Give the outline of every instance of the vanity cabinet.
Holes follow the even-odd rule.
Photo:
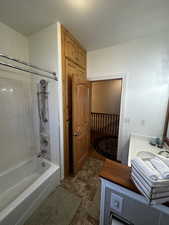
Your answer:
[[[101,194],[100,221],[100,225],[111,225],[112,218],[118,218],[122,224],[135,225],[169,225],[169,203],[165,203],[164,205],[159,204],[159,205],[150,206],[144,196],[142,196],[133,184],[130,179],[130,168],[124,165],[108,160],[106,160],[104,167],[100,174],[101,180]]]
[[[167,212],[163,213],[161,213],[160,218],[159,225],[168,225],[169,223],[169,210],[168,208]]]

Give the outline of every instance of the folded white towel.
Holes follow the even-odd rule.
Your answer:
[[[153,165],[152,165],[151,161],[147,160],[146,162],[145,160],[145,164],[159,177],[157,178],[162,178],[159,172],[158,173],[158,169],[157,171]]]
[[[155,180],[148,179],[150,178],[144,175],[146,174],[142,172],[144,171],[142,171],[137,167],[133,164],[132,165],[132,171],[133,169],[136,170],[143,178],[144,176],[144,179],[149,186],[153,188],[166,188],[166,185],[169,189],[169,179],[165,179],[161,178],[160,179],[161,175],[160,176],[158,180],[154,181]]]
[[[141,186],[133,176],[132,179],[135,185],[138,189],[138,191],[139,189],[141,193],[148,199],[150,205],[151,204],[159,204],[164,203],[168,201],[169,201],[169,197],[162,197],[155,199],[157,198],[153,199],[152,199],[148,196],[147,196],[145,188],[144,189],[141,183]]]
[[[163,161],[158,158],[154,158],[150,160],[152,164],[158,171],[163,179],[169,179],[169,168]]]
[[[169,159],[164,157],[165,156],[157,155],[156,154],[156,158],[162,159],[160,160],[163,161],[169,168]]]
[[[153,188],[150,186],[149,185],[144,178],[144,177],[141,176],[137,171],[133,169],[131,173],[131,176],[135,178],[138,183],[140,182],[140,186],[143,188],[144,186],[146,189],[147,196],[151,196],[151,198],[157,198],[169,196],[169,188],[167,185],[164,189],[163,187],[161,188]]]
[[[143,174],[149,178],[150,180],[157,181],[158,179],[158,177],[155,171],[154,171],[146,165],[146,163],[141,159],[137,157],[138,158],[136,158],[132,160],[131,159],[131,164],[134,164],[135,167],[141,170]]]

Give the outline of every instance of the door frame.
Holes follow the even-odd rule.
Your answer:
[[[121,74],[117,73],[119,74],[103,75],[95,76],[91,77],[87,77],[87,80],[92,81],[90,82],[96,81],[113,80],[117,79],[121,79],[122,81],[121,99],[120,112],[119,128],[118,141],[117,159],[123,163],[125,163],[124,157],[123,156],[123,152],[125,155],[124,148],[124,144],[125,128],[125,124],[126,106],[126,98],[127,94],[126,92],[127,88],[128,74],[125,73]]]

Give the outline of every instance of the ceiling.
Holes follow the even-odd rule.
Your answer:
[[[29,35],[58,20],[62,23],[77,37],[84,47],[85,47],[89,50],[93,50],[117,44],[122,42],[127,41],[157,32],[169,29],[169,0],[11,0],[0,0],[0,21],[8,25],[24,35]]]

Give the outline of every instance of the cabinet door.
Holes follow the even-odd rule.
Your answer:
[[[77,53],[77,48],[73,39],[67,35],[65,37],[65,56],[75,62],[76,60],[77,55],[76,51]]]
[[[84,79],[86,79],[86,71],[82,68],[78,66],[76,66],[76,74]]]
[[[81,67],[86,68],[86,54],[85,50],[83,50],[77,43],[76,48],[76,56],[75,60],[76,58],[76,63]]]
[[[86,52],[81,48],[78,49],[79,55],[79,65],[83,67],[84,69],[86,66]]]
[[[80,66],[84,68],[86,67],[86,54],[85,50],[81,48],[79,44],[70,36],[67,33],[65,36],[65,56],[72,61]]]

